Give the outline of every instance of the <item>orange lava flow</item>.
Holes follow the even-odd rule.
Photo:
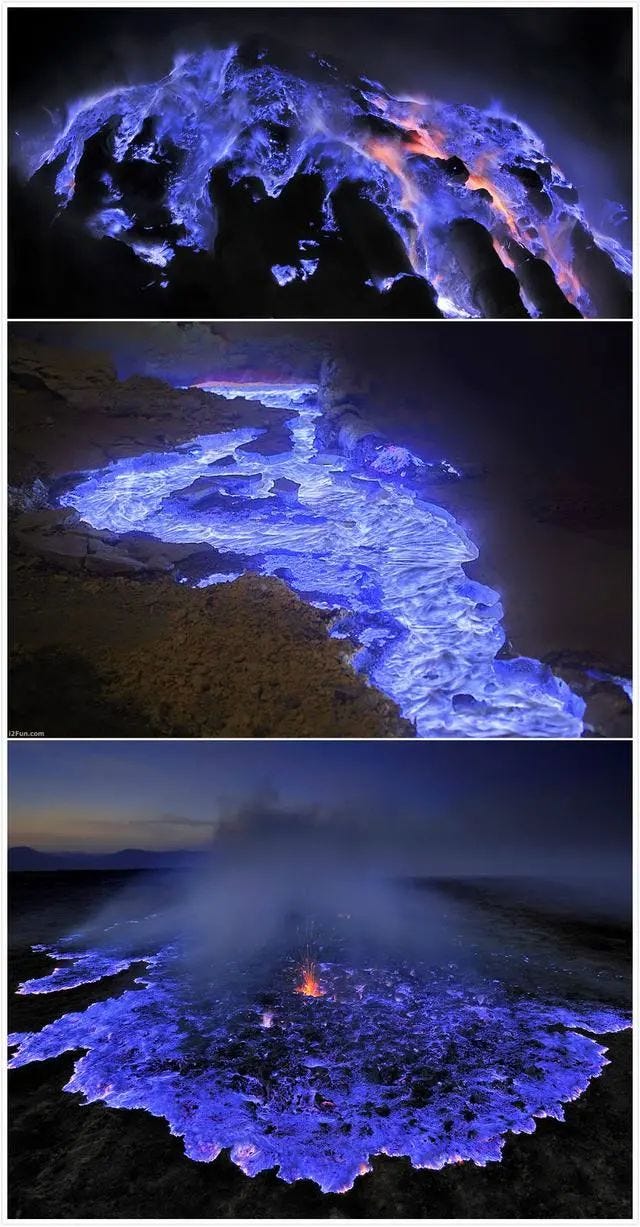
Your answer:
[[[490,159],[490,155],[483,155],[476,163],[473,171],[469,176],[466,184],[467,188],[474,190],[484,188],[492,197],[494,207],[504,218],[514,237],[519,239],[519,228],[513,212],[493,182],[486,174],[487,164]]]
[[[445,137],[434,129],[431,133],[425,128],[407,121],[395,120],[397,124],[409,132],[409,137],[407,141],[407,148],[414,153],[422,154],[428,157],[437,158],[446,160],[449,156],[445,146]]]
[[[371,139],[365,143],[366,152],[372,157],[384,165],[394,173],[401,182],[403,189],[403,194],[400,205],[405,209],[417,206],[420,200],[420,195],[405,169],[402,150],[392,142],[379,139]]]
[[[417,205],[419,201],[419,192],[408,175],[404,163],[405,151],[422,154],[429,157],[447,159],[449,155],[442,134],[437,132],[430,133],[422,127],[413,127],[410,122],[393,119],[397,124],[409,131],[409,138],[402,148],[387,140],[371,139],[364,145],[367,153],[388,167],[400,180],[404,188],[401,204],[405,208]],[[519,238],[519,228],[515,217],[506,200],[486,173],[490,155],[483,155],[477,162],[467,180],[466,187],[471,190],[483,188],[490,193],[495,210],[502,215],[514,237]]]
[[[555,237],[551,234],[547,225],[540,225],[539,230],[546,251],[548,260],[554,270],[558,284],[567,298],[577,306],[582,290],[581,282],[568,261],[564,259],[558,250],[566,239],[566,233]]]
[[[416,114],[399,116],[386,98],[376,96],[372,100],[388,119],[407,133],[401,142],[384,138],[372,138],[365,142],[364,151],[385,166],[397,177],[403,188],[401,207],[416,215],[421,202],[420,190],[412,177],[405,160],[407,153],[422,154],[430,158],[449,159],[446,134],[438,130],[425,128]],[[491,165],[499,151],[492,150],[479,156],[471,168],[464,187],[470,191],[484,189],[490,194],[494,210],[502,218],[512,237],[519,243],[523,242],[518,221],[509,201],[491,177]],[[544,242],[548,259],[555,273],[558,284],[568,299],[577,306],[583,287],[568,261],[563,258],[558,249],[562,246],[562,241],[551,235],[546,226],[540,226],[539,231]],[[503,244],[494,235],[494,245],[506,266],[515,267]],[[417,272],[416,235],[410,239],[410,259]]]
[[[301,967],[301,982],[295,987],[295,992],[310,997],[318,998],[324,996],[325,992],[321,987],[317,977],[317,970],[316,965],[310,957],[307,957]]]

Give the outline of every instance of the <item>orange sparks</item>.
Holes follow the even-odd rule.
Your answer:
[[[311,957],[307,956],[301,967],[301,982],[295,987],[295,992],[310,997],[318,998],[324,996],[325,992],[320,985],[317,976],[317,967]]]

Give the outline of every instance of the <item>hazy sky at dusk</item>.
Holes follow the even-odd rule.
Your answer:
[[[329,842],[337,828],[352,827],[354,839],[403,869],[419,872],[618,872],[628,862],[630,837],[629,746],[620,742],[477,743],[463,742],[133,742],[17,742],[10,746],[10,844],[53,850],[109,851],[124,848],[193,848],[210,843],[220,822],[264,815],[265,823],[278,815],[303,823],[322,823]]]

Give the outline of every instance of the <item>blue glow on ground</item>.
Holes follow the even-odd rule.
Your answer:
[[[333,632],[361,644],[354,663],[374,685],[397,702],[404,716],[415,722],[419,737],[580,737],[584,704],[549,668],[530,658],[495,659],[505,640],[499,594],[468,579],[462,567],[479,553],[451,514],[420,496],[420,484],[428,479],[430,466],[404,449],[390,445],[374,452],[366,469],[347,455],[318,451],[314,426],[321,413],[313,388],[262,388],[215,384],[215,392],[291,409],[289,449],[277,455],[261,455],[255,444],[263,432],[259,426],[202,436],[178,450],[123,459],[87,476],[60,498],[92,525],[119,533],[140,529],[168,542],[205,541],[219,550],[260,557],[260,573],[281,577],[309,603],[345,611]],[[445,461],[436,461],[432,470],[440,476],[457,472]],[[284,491],[276,485],[283,479],[296,485]]]
[[[295,266],[287,265],[274,265],[271,270],[275,279],[280,286],[287,284],[296,279],[298,275],[298,271]]]
[[[278,284],[282,286],[296,280],[300,280],[305,281],[314,274],[318,266],[318,259],[301,259],[297,265],[274,265],[271,270],[274,277]]]
[[[369,1169],[373,1155],[407,1156],[414,1167],[436,1169],[467,1160],[481,1166],[500,1159],[507,1133],[532,1133],[541,1117],[563,1120],[563,1105],[579,1097],[607,1063],[606,1050],[594,1037],[629,1027],[626,1013],[594,1003],[568,1003],[504,986],[493,972],[483,980],[462,975],[453,962],[443,968],[404,964],[393,969],[320,962],[318,972],[324,996],[310,999],[294,991],[299,977],[290,958],[263,965],[260,986],[206,971],[190,978],[178,946],[168,946],[152,954],[124,955],[116,948],[84,951],[74,957],[51,950],[58,970],[20,986],[19,993],[52,993],[105,978],[126,966],[141,965],[136,989],[63,1015],[36,1032],[9,1035],[12,1069],[82,1049],[65,1090],[114,1108],[144,1110],[167,1121],[172,1134],[183,1139],[187,1157],[209,1163],[228,1147],[232,1161],[249,1176],[274,1167],[283,1181],[312,1180],[325,1192],[344,1192]]]
[[[166,168],[162,205],[173,233],[170,241],[153,234],[150,248],[139,228],[133,200],[129,205],[110,175],[104,176],[104,206],[86,223],[95,235],[110,235],[129,245],[142,260],[167,267],[177,246],[211,250],[218,225],[209,190],[213,168],[229,166],[233,183],[243,178],[259,181],[266,194],[276,198],[298,173],[321,173],[324,184],[323,233],[336,229],[330,193],[344,181],[360,181],[368,198],[380,207],[403,244],[409,267],[435,285],[441,311],[452,316],[479,315],[470,291],[443,238],[448,223],[459,217],[470,217],[487,227],[502,261],[510,263],[506,245],[512,240],[550,265],[565,295],[585,316],[594,314],[593,304],[573,268],[572,231],[576,222],[590,229],[575,192],[536,135],[523,123],[505,115],[430,99],[395,98],[379,84],[361,79],[357,84],[344,81],[334,67],[315,57],[324,70],[322,79],[311,81],[261,60],[248,65],[233,46],[178,57],[171,72],[159,81],[114,89],[73,103],[54,140],[24,147],[23,156],[29,174],[60,159],[55,191],[62,208],[73,199],[85,142],[102,131],[117,177],[119,164],[136,160]],[[631,274],[631,255],[616,239],[591,231],[594,240],[624,273]],[[461,176],[459,161],[447,171],[451,157],[463,162],[469,177]],[[113,218],[116,199],[125,218]],[[531,190],[531,175],[543,191]]]

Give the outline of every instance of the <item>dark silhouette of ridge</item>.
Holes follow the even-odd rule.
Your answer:
[[[74,851],[65,851],[58,853],[43,852],[28,846],[9,847],[8,868],[10,872],[127,869],[173,869],[186,867],[197,863],[202,854],[196,851],[181,849],[162,851],[143,849],[124,849],[111,853],[85,853]]]

